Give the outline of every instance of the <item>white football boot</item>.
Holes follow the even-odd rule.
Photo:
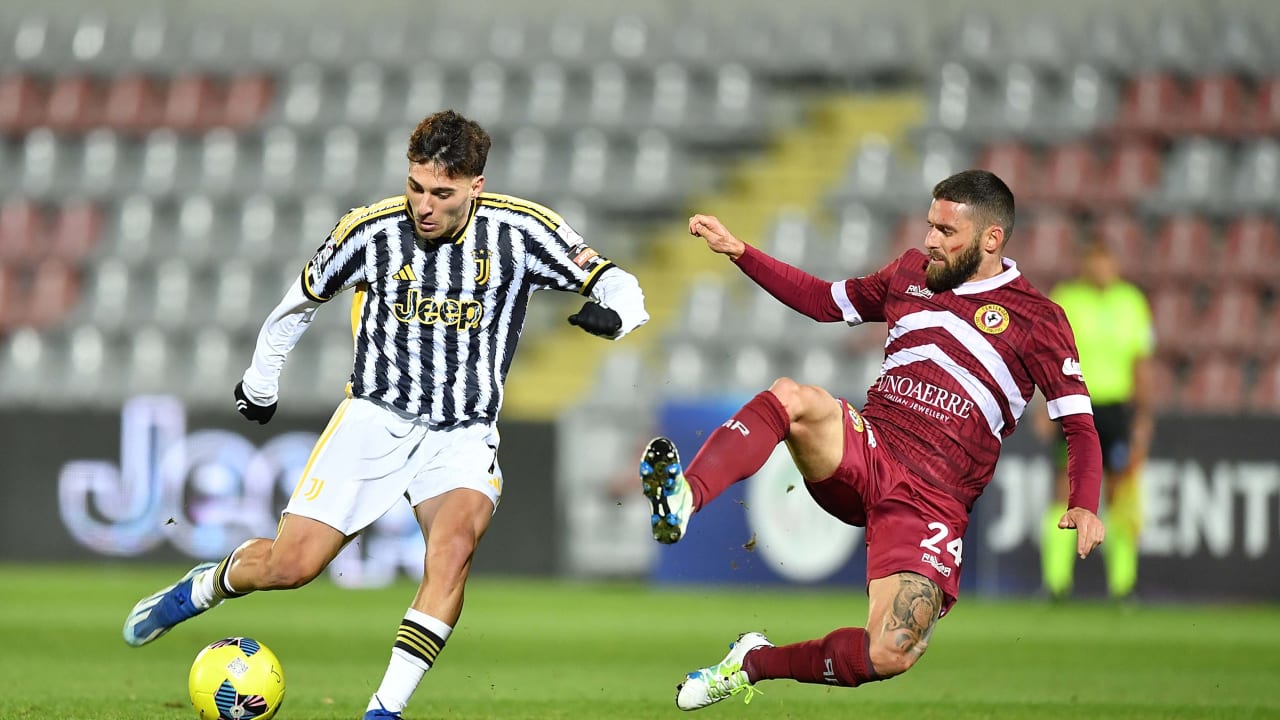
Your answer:
[[[683,474],[677,450],[673,442],[665,437],[657,437],[649,442],[640,464],[640,473],[644,495],[649,499],[652,510],[651,521],[653,537],[660,543],[671,544],[680,540],[686,532],[690,517],[693,513],[693,493]]]
[[[676,705],[682,710],[689,711],[705,707],[737,694],[745,693],[744,703],[749,703],[754,695],[760,691],[751,684],[743,667],[743,660],[748,652],[760,647],[773,647],[772,643],[762,634],[757,632],[749,632],[741,635],[730,647],[730,651],[720,663],[689,673],[684,681],[677,688]]]

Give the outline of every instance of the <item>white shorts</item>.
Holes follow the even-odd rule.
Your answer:
[[[502,474],[497,462],[498,432],[494,424],[480,424],[448,429],[430,429],[424,420],[357,397],[342,401],[316,443],[307,464],[284,512],[315,519],[351,536],[367,528],[404,497],[413,506],[454,489],[469,488],[487,495],[496,510],[502,491]]]

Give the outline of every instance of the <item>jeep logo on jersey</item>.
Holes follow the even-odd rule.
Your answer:
[[[979,308],[974,315],[975,325],[982,331],[989,334],[1000,334],[1008,328],[1010,319],[1009,311],[997,304],[988,304]]]
[[[452,299],[438,300],[432,297],[423,297],[417,288],[409,290],[404,301],[393,306],[396,319],[402,322],[417,322],[429,325],[440,324],[460,330],[469,329],[478,327],[485,311],[480,302],[472,300],[462,300]]]

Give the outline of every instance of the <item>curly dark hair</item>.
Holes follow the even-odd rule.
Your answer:
[[[478,124],[451,109],[435,113],[423,119],[412,132],[408,145],[407,157],[411,163],[437,163],[450,177],[476,177],[483,174],[491,144],[491,136]]]
[[[1006,243],[1012,234],[1015,216],[1015,203],[1013,193],[1001,179],[992,173],[984,170],[965,170],[942,180],[933,188],[933,198],[945,200],[970,206],[976,223],[983,226],[997,225],[1002,228]]]

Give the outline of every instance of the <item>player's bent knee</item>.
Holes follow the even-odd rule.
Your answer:
[[[441,538],[433,535],[428,543],[427,558],[429,569],[438,573],[442,572],[453,573],[461,572],[467,567],[476,548],[477,544],[475,539],[464,533],[455,533]]]
[[[271,589],[294,589],[304,586],[316,578],[324,569],[326,564],[301,557],[272,553],[267,562],[267,583]]]

